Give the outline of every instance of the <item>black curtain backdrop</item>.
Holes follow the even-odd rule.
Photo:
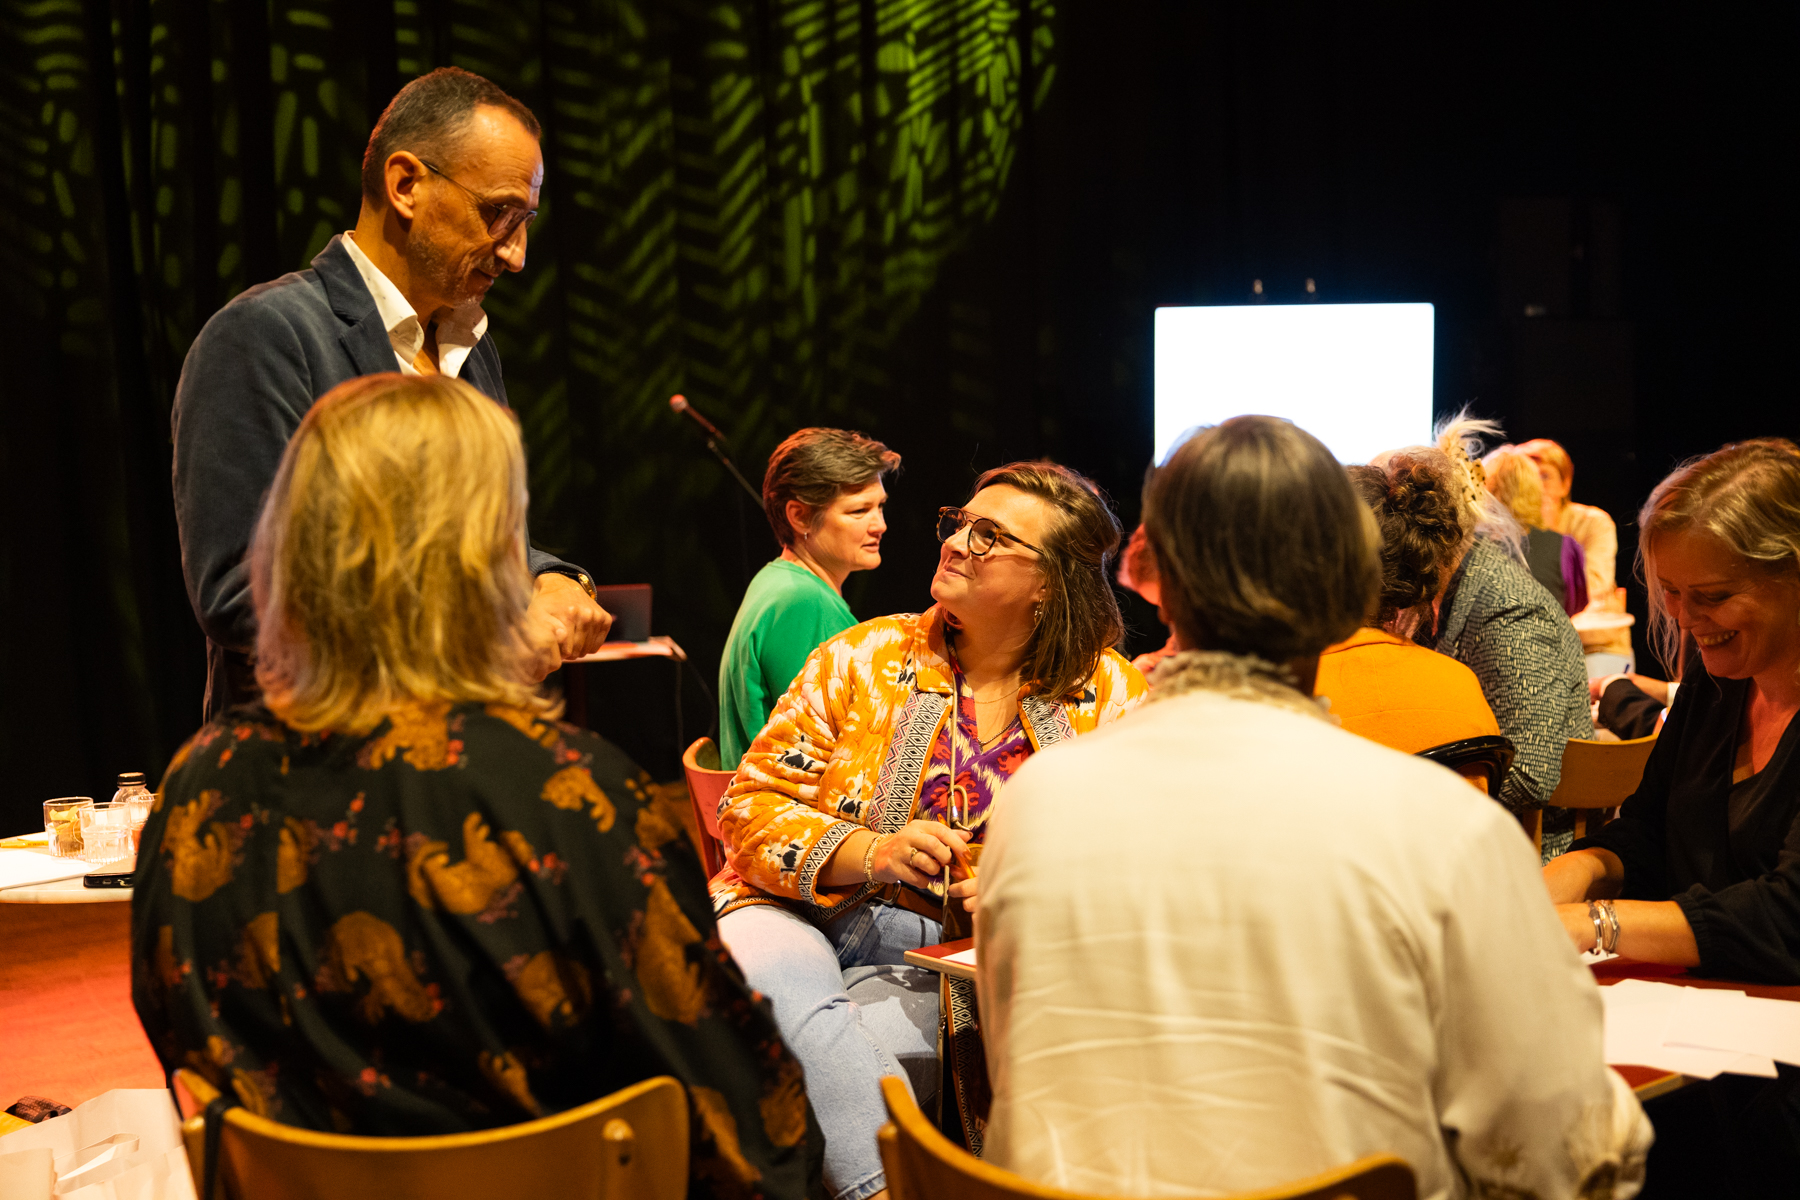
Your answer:
[[[710,677],[745,578],[774,551],[764,524],[665,405],[680,390],[723,426],[752,478],[779,437],[804,423],[857,426],[903,453],[882,569],[851,578],[847,598],[860,616],[922,607],[935,552],[929,520],[986,466],[1046,454],[1096,476],[1131,523],[1150,446],[1152,309],[1174,303],[1274,302],[1427,300],[1438,306],[1436,405],[1499,417],[1513,437],[1558,436],[1577,458],[1576,496],[1616,514],[1626,583],[1634,507],[1673,462],[1739,436],[1798,433],[1789,363],[1795,317],[1795,13],[1779,7],[1662,19],[1623,3],[1539,12],[1187,0],[762,0],[718,3],[447,0],[298,4],[184,0],[0,0],[0,319],[15,348],[5,387],[0,750],[5,831],[28,828],[43,797],[109,793],[115,771],[160,768],[197,721],[204,665],[182,586],[168,483],[168,406],[184,351],[204,319],[242,288],[297,268],[355,216],[357,163],[371,121],[401,82],[445,62],[484,72],[531,104],[546,124],[547,189],[526,272],[501,282],[488,306],[532,459],[533,536],[610,582],[653,582],[657,631],[675,636]],[[589,673],[601,730],[669,717],[633,700],[639,675]],[[1153,612],[1130,598],[1131,649],[1161,641]]]

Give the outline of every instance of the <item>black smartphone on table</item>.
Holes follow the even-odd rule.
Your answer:
[[[129,858],[106,864],[102,869],[91,872],[83,877],[83,885],[88,888],[130,888],[135,871],[135,855]]]

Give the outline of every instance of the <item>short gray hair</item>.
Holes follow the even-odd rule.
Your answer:
[[[408,83],[394,96],[376,123],[363,158],[361,175],[363,196],[376,204],[385,203],[385,161],[402,149],[447,168],[460,157],[467,129],[478,107],[499,108],[515,118],[534,139],[541,137],[541,126],[528,107],[485,78],[456,67],[441,67]]]
[[[1313,656],[1355,632],[1375,605],[1381,582],[1375,519],[1353,489],[1347,473],[1320,441],[1288,421],[1268,416],[1241,416],[1201,430],[1177,447],[1145,485],[1144,524],[1158,563],[1163,607],[1189,647],[1260,657],[1276,663]]]

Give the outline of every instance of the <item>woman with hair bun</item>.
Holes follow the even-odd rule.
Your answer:
[[[1379,456],[1373,465],[1392,482],[1404,475],[1441,497],[1429,517],[1410,509],[1399,514],[1406,525],[1420,531],[1429,528],[1446,549],[1441,559],[1442,581],[1428,600],[1422,599],[1396,628],[1410,630],[1413,640],[1461,662],[1474,673],[1503,735],[1514,743],[1515,756],[1497,799],[1529,826],[1541,813],[1542,849],[1546,860],[1566,849],[1573,836],[1573,814],[1544,804],[1560,782],[1562,757],[1570,738],[1592,738],[1593,728],[1584,657],[1578,635],[1557,602],[1523,567],[1518,524],[1484,487],[1482,465],[1469,453],[1479,437],[1500,432],[1492,423],[1456,417],[1439,431],[1438,445],[1409,447]]]
[[[1358,464],[1347,469],[1354,490],[1373,515],[1381,537],[1382,582],[1378,599],[1359,630],[1320,655],[1316,693],[1330,701],[1331,711],[1345,729],[1410,754],[1463,739],[1501,732],[1474,673],[1453,659],[1416,644],[1407,635],[1440,592],[1461,540],[1457,503],[1438,486],[1434,475],[1417,465],[1398,470],[1392,478],[1377,468]]]

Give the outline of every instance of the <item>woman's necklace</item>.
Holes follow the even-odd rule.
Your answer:
[[[997,742],[1012,726],[1011,711],[1017,704],[1018,686],[1015,682],[1010,690],[1004,690],[1001,694],[988,698],[978,696],[971,685],[968,690],[968,695],[974,707],[974,720],[976,739],[984,750]],[[999,731],[988,737],[981,736],[982,714],[984,709],[991,713],[996,705],[1003,706],[1005,718]]]

